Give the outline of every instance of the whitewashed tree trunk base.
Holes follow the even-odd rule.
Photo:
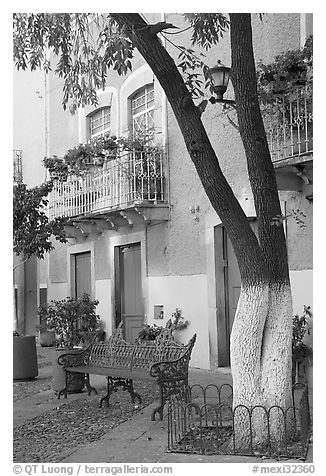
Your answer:
[[[267,445],[269,440],[276,447],[284,444],[284,440],[293,430],[293,411],[288,411],[285,426],[283,411],[292,406],[292,380],[291,376],[292,366],[292,300],[290,286],[284,284],[262,285],[242,289],[234,322],[231,335],[231,364],[234,396],[233,405],[235,412],[234,426],[236,446],[240,448],[249,447],[252,439],[253,446],[262,448]],[[250,419],[248,410],[242,407],[235,408],[241,404],[253,411]],[[268,429],[266,410],[270,409],[269,425]],[[252,408],[259,405],[264,408]]]

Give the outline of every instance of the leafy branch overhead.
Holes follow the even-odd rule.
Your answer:
[[[28,258],[34,255],[42,259],[45,253],[50,252],[54,247],[51,240],[52,236],[61,243],[67,242],[64,230],[65,218],[60,217],[53,220],[49,220],[46,214],[45,209],[48,203],[47,197],[53,187],[52,182],[46,182],[37,187],[29,189],[25,184],[19,184],[14,188],[13,207],[13,248],[16,255],[23,255]]]
[[[75,112],[77,107],[91,104],[98,105],[97,90],[105,88],[108,70],[113,69],[120,75],[126,74],[132,67],[131,60],[134,54],[134,46],[128,36],[126,29],[122,27],[109,15],[89,13],[57,13],[53,14],[45,13],[30,14],[18,13],[13,15],[14,59],[17,70],[35,69],[42,68],[46,71],[52,71],[60,76],[64,81],[62,102],[64,109],[68,107],[71,112]],[[174,44],[171,40],[166,40],[180,51],[178,67],[185,77],[185,83],[194,100],[205,96],[203,88],[213,94],[213,88],[208,66],[204,62],[205,55],[201,52],[198,56],[193,49]],[[218,43],[219,39],[229,27],[229,22],[223,14],[196,14],[183,15],[192,27],[192,45],[207,49]],[[167,29],[179,29],[171,23],[159,22],[146,27],[152,36],[159,34],[166,38]],[[54,53],[54,59],[46,54],[47,49]],[[203,110],[207,103],[201,106]]]

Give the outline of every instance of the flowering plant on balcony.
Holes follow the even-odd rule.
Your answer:
[[[114,159],[116,157],[118,146],[118,139],[114,136],[102,136],[93,139],[87,143],[81,144],[68,150],[64,156],[64,160],[67,164],[69,168],[70,174],[78,175],[84,171],[86,171],[93,167],[102,167],[105,161]]]
[[[261,110],[265,125],[271,152],[276,159],[283,158],[310,152],[313,148],[313,96],[312,91],[313,69],[313,45],[312,36],[307,39],[304,49],[290,50],[275,57],[274,62],[267,64],[259,63],[257,70],[257,87],[260,100]]]
[[[290,50],[276,56],[273,62],[269,64],[265,64],[261,62],[258,63],[257,72],[257,83],[258,93],[262,103],[268,103],[275,102],[275,98],[291,91],[295,87],[312,84],[313,72],[313,38],[311,35],[306,41],[305,45],[302,49]]]
[[[144,158],[144,152],[146,152],[146,161],[150,160],[152,165],[157,159],[157,153],[162,151],[162,147],[152,145],[151,138],[145,133],[143,137],[139,135],[135,138],[130,138],[111,136],[101,136],[86,143],[80,144],[68,150],[62,159],[55,155],[50,158],[44,158],[43,162],[44,166],[48,169],[53,179],[66,180],[68,175],[83,175],[92,169],[101,168],[106,163],[118,157],[119,153],[130,152],[135,153],[135,157],[142,161]]]
[[[43,164],[48,171],[49,171],[51,178],[51,179],[55,179],[65,181],[67,178],[69,170],[68,166],[64,161],[63,159],[55,155],[52,156],[54,157],[49,158],[45,157],[43,160]]]

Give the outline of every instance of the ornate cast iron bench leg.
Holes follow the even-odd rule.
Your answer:
[[[90,383],[90,379],[89,374],[85,374],[85,384],[87,388],[88,394],[90,397],[92,390],[96,396],[97,395],[97,391],[95,387],[93,387]]]
[[[163,421],[163,411],[165,403],[163,385],[162,387],[162,383],[159,383],[160,395],[160,405],[154,409],[151,415],[151,420],[154,421],[155,421],[155,414],[158,413],[161,421],[162,419]]]
[[[133,380],[129,379],[127,381],[127,386],[126,391],[127,389],[131,397],[132,402],[135,406],[135,400],[136,398],[141,406],[142,401],[141,397],[138,393],[134,391],[133,384]]]
[[[135,399],[138,399],[140,405],[142,402],[141,398],[138,393],[134,391],[133,386],[133,381],[130,379],[125,379],[117,377],[113,377],[107,376],[107,394],[100,399],[100,408],[104,400],[109,407],[109,400],[112,393],[117,391],[118,388],[121,387],[123,391],[128,391],[131,397],[132,403],[135,404]]]
[[[163,413],[164,407],[170,396],[177,394],[181,395],[185,402],[188,402],[190,397],[189,396],[188,383],[187,378],[186,380],[170,381],[159,381],[158,383],[160,391],[160,405],[154,409],[151,415],[151,420],[155,422],[155,414],[158,413],[161,421],[163,418]]]
[[[69,371],[65,370],[65,387],[61,390],[58,393],[58,399],[60,399],[61,395],[64,395],[65,398],[67,398],[68,388],[68,372]]]

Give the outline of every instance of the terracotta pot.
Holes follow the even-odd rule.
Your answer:
[[[31,380],[35,379],[38,375],[37,353],[36,348],[35,336],[13,336],[13,380]]]
[[[54,345],[55,341],[55,332],[53,331],[41,331],[39,335],[39,342],[42,348],[43,347],[51,347]]]
[[[65,377],[66,379],[64,368],[58,364],[57,360],[60,355],[66,353],[75,353],[81,350],[58,349],[54,349],[52,356],[52,389],[57,393],[65,387],[66,382]],[[84,374],[79,374],[75,374],[70,376],[68,383],[68,393],[79,393],[83,390],[84,386]]]

